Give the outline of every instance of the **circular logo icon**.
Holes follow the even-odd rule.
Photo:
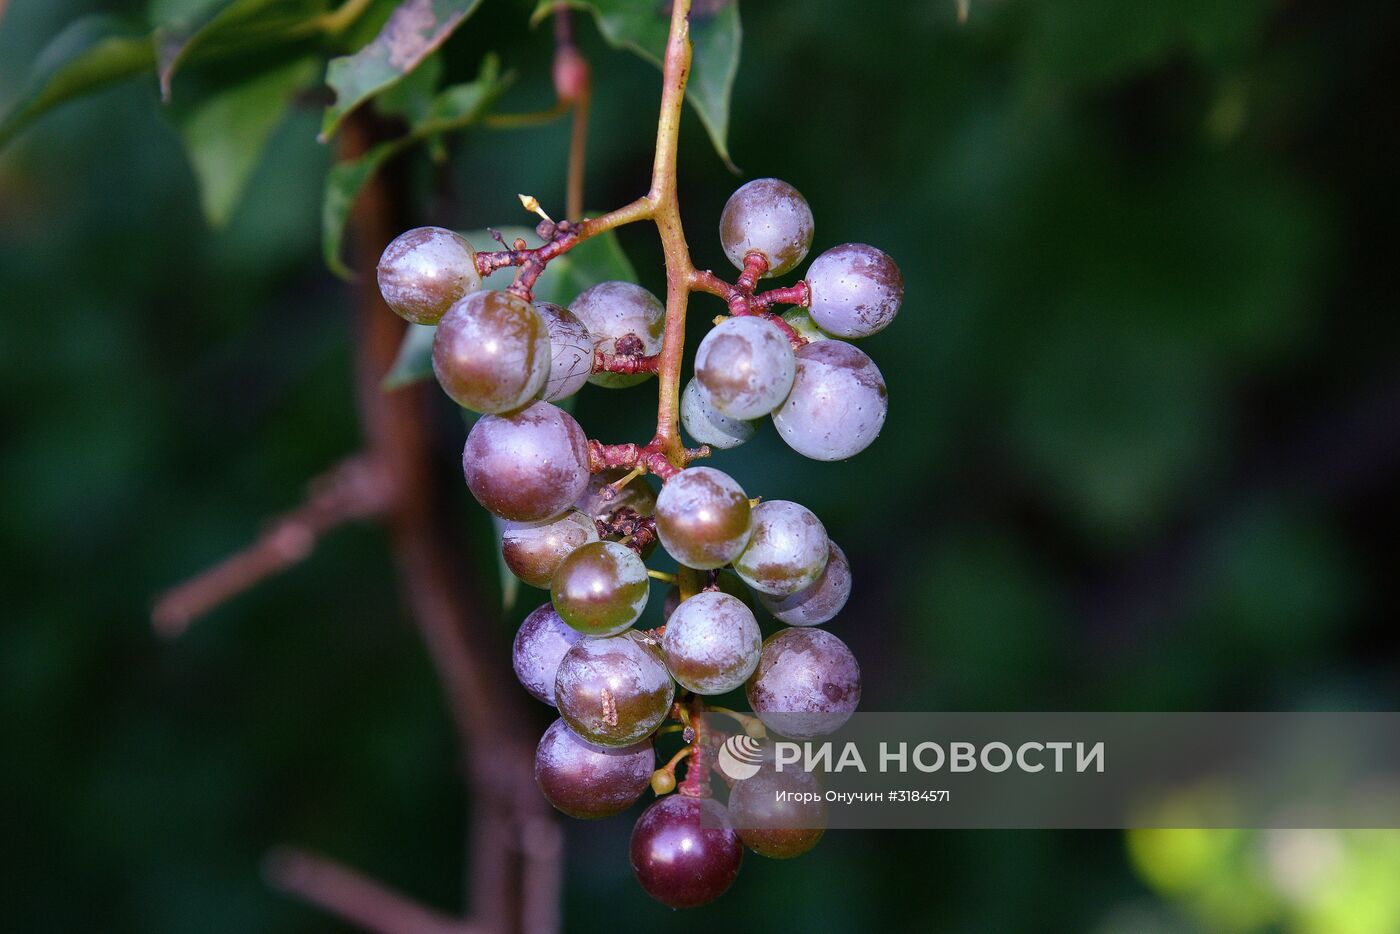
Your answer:
[[[717,767],[728,778],[735,781],[742,781],[753,777],[760,769],[763,758],[763,747],[761,741],[743,734],[730,736],[722,745],[717,758]]]

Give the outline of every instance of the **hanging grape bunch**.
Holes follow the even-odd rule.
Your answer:
[[[720,243],[739,273],[734,284],[691,265],[680,225],[674,181],[674,145],[659,146],[650,193],[598,218],[553,222],[531,197],[521,200],[542,218],[537,249],[518,240],[499,251],[479,252],[459,234],[438,228],[410,229],[386,248],[377,273],[388,306],[413,324],[436,325],[431,362],[441,387],[457,404],[482,414],[469,431],[462,462],[466,483],[481,505],[504,522],[502,557],[516,577],[550,597],[526,617],[514,641],[513,666],[524,689],[560,714],[538,744],[534,773],[541,792],[560,812],[582,819],[612,817],[653,792],[632,833],[631,862],[639,883],[656,899],[674,908],[702,905],[720,896],[736,878],[745,846],[764,856],[789,859],[814,847],[822,832],[810,814],[796,827],[765,827],[750,818],[773,774],[734,784],[725,804],[714,796],[715,754],[725,737],[708,710],[757,738],[769,730],[800,739],[827,734],[849,719],[862,693],[857,661],[841,639],[819,626],[835,622],[851,591],[851,568],[817,515],[795,501],[755,499],[722,469],[694,462],[745,443],[769,417],[782,440],[801,455],[826,462],[852,458],[874,442],[888,413],[886,385],[876,363],[852,342],[890,325],[902,302],[901,272],[887,254],[859,242],[834,246],[813,260],[800,282],[763,291],[758,283],[797,271],[814,243],[813,214],[794,187],[772,177],[750,181],[732,194],[719,219]],[[633,282],[602,282],[575,296],[566,308],[534,300],[533,287],[550,261],[592,236],[644,219],[655,222],[665,251],[668,282],[666,303]],[[655,376],[660,384],[657,432],[646,444],[591,441],[574,418],[558,405],[591,383],[605,391],[640,386]],[[728,310],[696,348],[693,377],[681,383],[685,316],[691,292],[714,295]],[[653,579],[668,583],[662,627],[636,629],[650,598]],[[684,740],[680,752],[659,768],[652,743],[669,722]],[[714,707],[707,699],[744,687],[751,715]],[[657,139],[673,138],[679,113],[668,86]],[[689,43],[674,22],[667,57],[688,60]],[[516,266],[515,280],[500,292],[484,288],[487,275]],[[647,568],[658,546],[680,566],[674,574]],[[785,627],[763,640],[756,606]],[[684,447],[681,428],[698,447]]]

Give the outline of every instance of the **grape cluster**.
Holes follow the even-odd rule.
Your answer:
[[[744,847],[770,858],[791,858],[815,847],[825,822],[821,804],[775,806],[774,790],[810,790],[810,775],[764,769],[752,779],[733,783],[726,804],[712,796],[710,774],[723,731],[701,726],[706,698],[744,689],[752,715],[721,710],[752,735],[821,736],[841,726],[859,705],[859,664],[842,640],[821,628],[843,609],[852,587],[851,566],[816,514],[794,501],[753,499],[730,475],[709,466],[671,464],[659,493],[643,476],[649,461],[635,457],[619,466],[602,459],[573,416],[556,406],[590,382],[610,389],[637,385],[657,367],[608,365],[607,360],[652,361],[662,351],[667,310],[655,296],[631,282],[602,282],[582,291],[567,307],[529,300],[529,289],[485,290],[473,247],[457,234],[434,227],[404,233],[385,252],[377,273],[385,300],[394,311],[414,324],[437,324],[431,360],[438,381],[453,401],[482,414],[469,432],[461,464],[474,497],[502,522],[501,557],[518,579],[550,596],[523,620],[514,642],[513,666],[524,689],[559,713],[538,744],[534,774],[540,790],[559,811],[584,820],[617,815],[652,790],[658,795],[636,822],[630,847],[633,870],[647,893],[673,908],[704,904],[725,892],[739,872]],[[771,293],[801,297],[780,317],[756,288],[758,280],[785,274],[804,262],[814,240],[812,211],[797,190],[774,178],[743,185],[728,201],[719,224],[723,250],[742,274],[727,296],[731,314],[704,337],[678,407],[682,426],[695,443],[729,449],[752,439],[765,415],[792,449],[817,460],[841,460],[863,451],[881,431],[888,405],[885,381],[871,358],[849,342],[885,329],[899,309],[904,285],[891,258],[864,244],[842,244],[818,256],[799,286]],[[681,721],[682,751],[659,769],[653,745],[667,720]],[[651,578],[671,581],[657,629],[635,628],[649,601]],[[678,566],[674,574],[648,570],[646,563],[659,543]],[[757,607],[787,627],[762,635]]]

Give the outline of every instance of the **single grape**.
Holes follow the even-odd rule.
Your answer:
[[[591,636],[611,636],[626,630],[639,618],[647,603],[649,592],[649,580],[646,567],[641,558],[628,547],[617,542],[595,541],[573,550],[560,564],[553,577],[551,596],[555,609],[566,623],[583,634]]]
[[[633,334],[640,342],[637,352],[648,355],[657,354],[661,348],[665,317],[665,308],[655,296],[640,286],[625,281],[607,281],[593,286],[578,295],[568,308],[584,325],[599,351],[610,354],[619,354],[618,340]],[[589,376],[589,382],[609,388],[621,388],[635,385],[645,380],[650,374],[625,374],[598,372]]]
[[[774,325],[756,316],[732,317],[711,330],[700,343],[695,360],[695,377],[711,407],[728,418],[751,420],[771,413],[787,396],[793,384],[796,365],[792,348],[786,336]]]
[[[790,859],[810,851],[822,837],[827,824],[827,816],[821,784],[811,772],[791,766],[779,771],[768,761],[754,776],[735,783],[730,792],[728,807],[733,826],[743,843],[760,856],[777,859]]]
[[[749,586],[761,593],[780,597],[794,594],[814,584],[825,568],[830,548],[826,532],[819,519],[807,508],[789,501],[770,500],[760,503],[753,512],[753,531],[747,547],[734,562],[734,570]]]
[[[683,589],[693,596],[703,591],[709,582],[709,576],[712,572],[680,566],[677,571],[677,582],[669,588],[663,601],[662,614],[663,622],[667,621],[682,601],[681,594]],[[755,605],[752,592],[732,570],[722,569],[717,572],[717,583],[719,591],[738,599],[753,612]]]
[[[671,908],[692,908],[713,901],[725,892],[736,878],[742,862],[743,849],[738,836],[730,825],[725,807],[714,799],[695,797],[677,793],[657,799],[639,818],[633,830],[630,848],[631,863],[638,882],[650,896]]]
[[[624,506],[631,509],[641,516],[650,516],[656,511],[657,493],[644,476],[639,476],[632,479],[609,499],[603,494],[603,488],[617,481],[631,471],[625,468],[609,468],[592,475],[586,489],[574,507],[592,518],[606,521],[610,519]]]
[[[763,639],[753,612],[738,598],[717,591],[701,592],[682,602],[666,622],[662,645],[667,667],[674,679],[685,688],[702,695],[721,694],[741,686],[757,666]]]
[[[576,509],[557,519],[534,522],[507,522],[502,537],[502,554],[506,564],[516,577],[535,588],[548,589],[554,574],[564,559],[577,548],[600,539],[593,520]]]
[[[667,480],[659,496],[655,514],[658,535],[667,552],[680,563],[698,569],[719,568],[731,562],[744,548],[750,538],[752,515],[748,497],[735,481],[723,472],[707,467],[691,467]]]
[[[686,431],[695,442],[719,449],[731,449],[751,439],[757,430],[756,422],[730,418],[715,410],[706,397],[706,393],[695,379],[691,379],[686,385],[682,395],[680,408],[682,423]]]
[[[828,250],[813,261],[805,277],[811,292],[810,315],[821,329],[836,337],[851,338],[865,337],[881,331],[893,321],[902,303],[903,281],[899,268],[887,254],[866,244],[846,243]]]
[[[508,292],[474,291],[453,305],[440,321],[433,343],[432,362],[434,373],[445,392],[460,405],[482,413],[500,413],[518,408],[540,393],[550,372],[550,338],[545,322],[530,303]]]
[[[581,819],[599,819],[613,816],[625,810],[638,800],[649,785],[655,766],[655,756],[650,739],[622,748],[610,748],[590,744],[573,733],[562,719],[558,719],[546,730],[537,747],[534,772],[537,785],[553,806],[569,816]]]
[[[830,339],[830,335],[820,329],[805,308],[795,307],[782,314],[782,318],[796,333],[807,341],[812,342]]]
[[[721,213],[720,236],[725,253],[737,268],[744,269],[746,255],[754,251],[764,256],[769,265],[764,277],[779,276],[793,269],[805,258],[812,244],[814,228],[813,215],[805,199],[788,183],[770,177],[749,181],[732,194]]]
[[[463,468],[467,484],[482,507],[502,518],[517,521],[536,521],[557,516],[573,504],[587,486],[589,475],[586,435],[571,416],[549,403],[535,402],[522,409],[502,415],[487,415],[478,420],[467,437],[463,455]]]
[[[845,553],[832,541],[829,545],[829,556],[824,570],[816,582],[792,595],[781,597],[759,594],[760,601],[776,619],[793,626],[809,626],[822,624],[834,618],[846,604],[852,585],[851,571]]]
[[[438,227],[420,227],[402,233],[386,247],[377,267],[378,286],[385,301],[396,314],[415,324],[436,324],[457,300],[482,287],[482,279],[475,266],[475,253],[470,243],[455,232]]]
[[[835,339],[802,345],[795,353],[797,368],[792,390],[786,400],[771,416],[782,439],[796,451],[812,459],[826,461],[843,460],[861,452],[879,435],[888,411],[888,395],[883,377],[871,359],[851,344]]]
[[[837,637],[822,629],[810,628],[787,628],[765,640],[758,666],[746,685],[747,697],[751,708],[770,730],[795,739],[806,739],[833,732],[847,721],[858,705],[861,693],[859,667],[848,647]]]
[[[594,342],[586,327],[572,312],[554,303],[538,301],[533,304],[548,329],[551,352],[551,362],[548,376],[539,396],[543,401],[556,402],[575,395],[587,381],[592,372],[594,357]]]
[[[513,667],[518,679],[528,692],[537,699],[552,706],[555,704],[555,680],[560,663],[570,647],[581,638],[580,634],[562,621],[550,603],[545,603],[530,613],[524,620],[515,637],[512,657]]]
[[[561,662],[556,676],[555,697],[560,714],[572,730],[587,741],[610,747],[629,746],[650,735],[669,713],[674,697],[675,686],[666,669],[658,646],[641,633],[630,631],[617,636],[581,639],[570,648]]]

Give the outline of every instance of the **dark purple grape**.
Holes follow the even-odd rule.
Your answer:
[[[815,583],[825,567],[829,552],[829,543],[824,526],[811,511],[796,503],[779,500],[761,502],[753,512],[753,532],[747,547],[734,562],[734,569],[749,586],[761,593],[777,596],[792,595]]]
[[[822,787],[813,774],[792,765],[779,771],[770,763],[765,763],[755,775],[734,784],[729,796],[728,807],[733,825],[742,842],[760,856],[777,859],[789,859],[810,851],[822,837],[828,822]]]
[[[625,810],[638,800],[647,788],[656,765],[652,745],[649,739],[624,748],[611,748],[593,745],[578,737],[560,718],[547,729],[537,748],[534,773],[539,789],[555,808],[572,817],[583,819],[599,819],[613,816]]]
[[[640,286],[625,281],[606,281],[590,287],[576,297],[568,308],[583,324],[594,341],[597,350],[610,354],[619,354],[618,341],[630,334],[641,342],[637,352],[648,355],[660,352],[665,321],[665,308],[655,296]],[[621,388],[635,385],[647,379],[649,374],[623,374],[607,372],[594,372],[589,379],[593,384],[611,388]]]
[[[714,900],[724,893],[734,881],[742,864],[743,849],[738,836],[730,825],[724,806],[711,798],[693,797],[678,793],[665,796],[654,802],[637,821],[632,834],[630,852],[633,870],[643,889],[656,900],[672,908],[698,907]]]
[[[732,478],[720,471],[707,467],[691,467],[669,479],[658,496],[656,518],[658,536],[667,552],[681,564],[697,569],[711,569],[724,566],[738,556],[748,542],[751,531],[752,512],[747,495]]]
[[[550,373],[550,334],[541,316],[529,302],[503,291],[476,291],[461,299],[443,316],[433,341],[432,362],[434,373],[445,392],[460,405],[477,412],[498,413],[517,409],[540,393]]]
[[[562,561],[553,577],[551,596],[555,609],[566,623],[583,634],[591,636],[611,636],[626,630],[638,619],[645,608],[649,594],[649,577],[642,559],[628,547],[617,542],[595,541],[575,549]]]
[[[571,729],[589,742],[612,747],[631,745],[650,735],[669,713],[674,696],[674,683],[666,669],[657,645],[635,630],[617,636],[580,639],[565,655],[556,674],[555,699],[560,713]]]
[[[719,413],[732,419],[751,420],[770,414],[788,396],[795,374],[794,353],[787,337],[773,324],[756,316],[730,317],[710,331],[699,344],[695,359],[696,381],[704,392],[706,401]]]
[[[903,296],[903,281],[899,268],[886,253],[865,244],[847,243],[826,251],[812,263],[805,277],[811,291],[810,314],[817,326],[834,337],[859,338],[878,333],[891,323],[899,310]]]
[[[811,626],[828,622],[838,614],[847,602],[852,584],[851,571],[844,552],[833,541],[829,546],[829,557],[821,576],[810,586],[790,596],[782,597],[759,594],[760,603],[778,620],[792,626]]]
[[[746,691],[750,706],[768,728],[782,735],[797,739],[805,739],[833,732],[847,721],[858,705],[861,693],[859,667],[852,653],[840,639],[824,630],[812,628],[787,628],[773,635],[764,644],[758,667],[748,681]]]
[[[883,376],[870,358],[851,344],[836,339],[804,344],[795,353],[797,369],[792,389],[787,399],[771,416],[782,439],[796,451],[812,459],[830,461],[846,459],[862,451],[879,435],[888,411],[888,395]]]
[[[812,244],[814,228],[812,212],[802,195],[788,183],[772,178],[762,178],[745,183],[730,197],[721,215],[720,235],[724,251],[736,268],[743,269],[747,254],[754,252],[764,255],[769,267],[764,276],[778,276],[792,270],[805,258]]]
[[[519,681],[533,697],[552,706],[555,704],[555,681],[560,663],[567,652],[582,636],[562,621],[548,602],[533,611],[526,617],[518,631],[513,644],[513,667]]]
[[[763,639],[753,612],[738,598],[716,591],[698,593],[681,603],[667,621],[662,646],[667,668],[678,683],[697,694],[714,695],[725,693],[742,685],[757,666]]]
[[[586,327],[571,311],[553,303],[540,301],[534,305],[548,329],[551,354],[551,366],[545,385],[538,397],[544,401],[554,402],[573,396],[581,389],[592,373],[594,358],[594,342]]]
[[[382,255],[377,268],[378,285],[385,301],[396,314],[415,324],[436,324],[457,300],[482,287],[482,280],[476,268],[474,250],[468,241],[455,232],[438,227],[420,227],[405,232],[391,242]]]
[[[487,415],[478,420],[470,432],[463,453],[464,478],[476,499],[489,511],[502,518],[515,521],[536,521],[558,516],[576,501],[587,486],[589,475],[586,435],[571,416],[549,403],[537,402],[505,415]]]
[[[502,537],[502,556],[515,577],[532,586],[544,589],[549,589],[554,574],[564,559],[578,547],[599,540],[597,528],[593,520],[576,509],[557,519],[534,522],[507,522]]]
[[[585,491],[575,504],[575,508],[595,519],[610,520],[620,508],[626,507],[632,509],[640,516],[649,516],[655,512],[657,497],[656,491],[644,477],[635,477],[608,499],[603,495],[603,488],[622,478],[629,472],[626,468],[611,468],[593,474]]]

